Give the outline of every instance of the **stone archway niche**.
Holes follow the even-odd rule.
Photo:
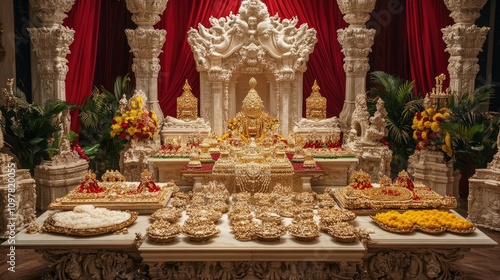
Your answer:
[[[303,93],[303,74],[307,68],[306,64],[317,40],[315,30],[308,28],[307,23],[296,27],[299,19],[295,18],[281,20],[278,15],[270,16],[266,5],[259,0],[243,0],[237,15],[232,14],[218,19],[210,17],[211,28],[199,24],[197,29],[192,28],[188,33],[188,38],[200,76],[200,116],[210,122],[213,131],[220,135],[226,131],[226,122],[238,112],[241,107],[241,101],[249,90],[248,81],[251,76],[255,77],[258,82],[257,91],[265,102],[266,110],[279,119],[281,124],[278,132],[287,136],[294,124],[302,118]]]

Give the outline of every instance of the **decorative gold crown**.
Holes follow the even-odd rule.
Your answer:
[[[189,84],[187,79],[183,88],[183,92],[181,96],[177,98],[177,118],[186,121],[192,121],[198,118],[198,100],[193,94],[191,90],[191,86]]]
[[[255,89],[255,87],[257,83],[256,79],[252,77],[249,82],[249,84],[251,88],[248,93],[247,95],[242,102],[242,111],[245,115],[246,116],[250,118],[256,118],[260,116],[264,110],[264,105],[262,100]]]
[[[313,90],[310,96],[306,100],[306,119],[313,120],[317,121],[322,119],[326,119],[326,98],[322,96],[319,92],[320,88],[315,79],[312,89]]]

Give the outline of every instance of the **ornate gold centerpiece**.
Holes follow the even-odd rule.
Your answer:
[[[188,121],[192,121],[198,119],[198,100],[193,94],[191,90],[191,86],[189,84],[187,79],[183,88],[184,91],[181,96],[177,98],[177,118],[181,120]]]
[[[256,81],[253,77],[249,83],[251,88],[243,101],[242,110],[233,118],[228,121],[228,127],[231,131],[222,136],[219,140],[220,157],[216,162],[212,171],[212,175],[223,177],[234,177],[237,191],[247,191],[251,193],[268,192],[271,183],[281,182],[291,184],[293,173],[293,166],[287,157],[285,152],[286,148],[283,138],[275,134],[279,124],[277,118],[269,116],[264,107],[263,102],[255,89]]]
[[[312,89],[313,90],[310,96],[306,100],[306,119],[317,121],[321,120],[326,119],[326,102],[327,102],[326,98],[322,96],[320,92],[319,93],[320,87],[315,79]]]
[[[239,134],[243,141],[248,142],[250,138],[254,138],[258,141],[262,141],[266,135],[274,135],[279,125],[279,120],[276,118],[269,115],[265,110],[263,101],[255,89],[257,83],[256,79],[252,77],[249,82],[251,88],[242,103],[242,111],[238,113],[234,118],[228,120],[228,128],[234,133]]]

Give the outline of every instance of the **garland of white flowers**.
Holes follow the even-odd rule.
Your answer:
[[[124,222],[131,218],[131,214],[130,213],[122,211],[109,210],[105,208],[96,208],[92,205],[80,205],[74,207],[73,211],[66,211],[55,213],[52,217],[55,226],[74,229],[78,229],[101,228],[116,225]]]

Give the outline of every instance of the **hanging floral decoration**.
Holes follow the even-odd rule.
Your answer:
[[[447,156],[451,157],[452,153],[451,138],[449,133],[444,133],[441,129],[441,123],[443,122],[451,116],[448,108],[443,108],[435,109],[434,107],[430,107],[416,114],[413,120],[412,129],[414,130],[413,137],[418,143],[416,147],[417,150],[422,150],[428,148],[439,150],[442,150]]]
[[[144,109],[143,99],[139,96],[133,96],[130,100],[126,109],[116,115],[113,119],[111,127],[111,137],[116,137],[129,140],[131,139],[138,140],[143,139],[145,140],[150,139],[154,136],[158,126],[158,118],[154,112]]]

